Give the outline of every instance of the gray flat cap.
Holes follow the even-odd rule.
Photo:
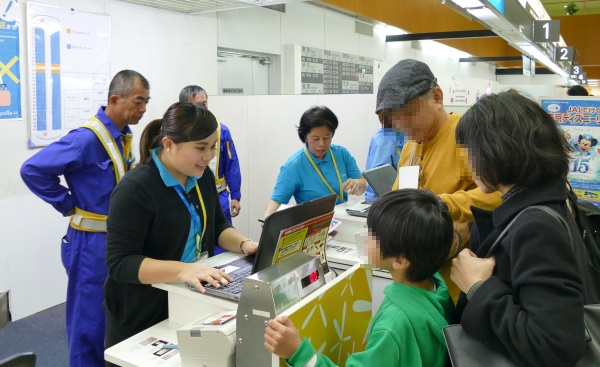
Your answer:
[[[385,109],[400,107],[408,102],[412,99],[423,94],[431,89],[437,84],[437,80],[434,76],[427,64],[413,59],[406,59],[400,61],[395,65],[382,77],[377,94],[376,111],[376,115]]]

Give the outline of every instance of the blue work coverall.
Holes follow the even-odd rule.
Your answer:
[[[64,216],[76,207],[85,211],[102,215],[108,214],[110,196],[116,184],[116,180],[113,163],[104,147],[92,130],[85,128],[78,128],[71,131],[57,142],[53,142],[26,161],[21,168],[21,176],[25,183],[33,193],[51,205]],[[107,276],[107,269],[105,260],[106,240],[106,232],[89,232],[75,229],[69,226],[61,244],[62,261],[68,276],[68,283],[66,307],[66,317],[70,367],[101,367],[105,365],[104,358],[105,315],[102,307],[104,298],[103,285]],[[100,107],[96,116],[106,127],[116,142],[123,156],[123,149],[120,142],[125,133],[132,133],[127,125],[123,131],[119,131],[117,127],[104,112],[105,107]],[[60,176],[64,176],[68,188],[60,184]]]

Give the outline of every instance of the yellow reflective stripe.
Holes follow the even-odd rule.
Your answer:
[[[225,180],[225,177],[220,177],[219,170],[220,160],[221,138],[221,125],[219,121],[217,121],[218,126],[217,129],[217,146],[215,158],[216,158],[215,175],[215,182],[217,186],[221,185]]]
[[[89,212],[76,207],[75,209],[75,213],[70,219],[70,226],[78,230],[89,232],[106,232],[106,222],[108,216]]]
[[[230,147],[230,143],[228,140],[226,144],[227,146],[228,155],[229,159],[232,159],[232,155]]]
[[[227,184],[224,182],[220,183],[222,184],[217,185],[217,190],[219,193],[225,191],[227,188]]]
[[[101,121],[95,117],[91,117],[87,123],[80,126],[92,130],[98,138],[104,147],[114,165],[116,181],[118,183],[124,175],[126,171],[125,163],[116,142],[104,124],[100,122]]]
[[[337,166],[335,158],[331,149],[329,150],[337,176],[339,184],[340,194],[338,195],[332,188],[322,174],[316,165],[305,146],[304,149],[305,154],[312,165],[314,169],[318,174],[328,189],[339,198],[342,203],[344,200],[342,185],[342,183],[338,167]]]
[[[83,218],[95,220],[106,221],[107,219],[107,215],[103,215],[90,212],[84,210],[77,207],[75,209],[75,213],[81,215]]]

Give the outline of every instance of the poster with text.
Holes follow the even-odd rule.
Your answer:
[[[438,84],[443,91],[444,103],[445,106],[463,106],[467,107],[471,106],[484,96],[492,93],[492,87],[498,84],[497,82],[471,77],[466,77],[455,75],[450,75],[446,76],[442,75],[438,78]]]
[[[580,199],[591,202],[600,207],[600,98],[588,97],[542,98],[541,102],[542,108],[551,115],[562,129],[570,144],[575,149],[570,164],[568,178],[575,192]]]
[[[19,46],[20,41],[19,32],[20,21],[19,2],[16,0],[0,0],[0,119],[18,119],[22,118],[21,102],[21,96]]]
[[[326,241],[328,232],[331,225],[334,213],[332,212],[309,220],[292,227],[282,229],[279,235],[273,260],[274,264],[301,251],[314,255],[318,255],[321,259],[322,266],[325,273],[329,271],[326,256]]]
[[[55,7],[33,3],[27,3],[28,46],[31,108],[30,147],[45,146],[57,140],[95,115],[98,108],[106,104],[109,82],[109,50],[110,44],[109,19],[108,15],[94,14],[70,9]]]

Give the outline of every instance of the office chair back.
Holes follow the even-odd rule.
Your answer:
[[[36,358],[35,354],[31,352],[21,353],[12,356],[0,361],[0,367],[35,367],[36,363]]]

